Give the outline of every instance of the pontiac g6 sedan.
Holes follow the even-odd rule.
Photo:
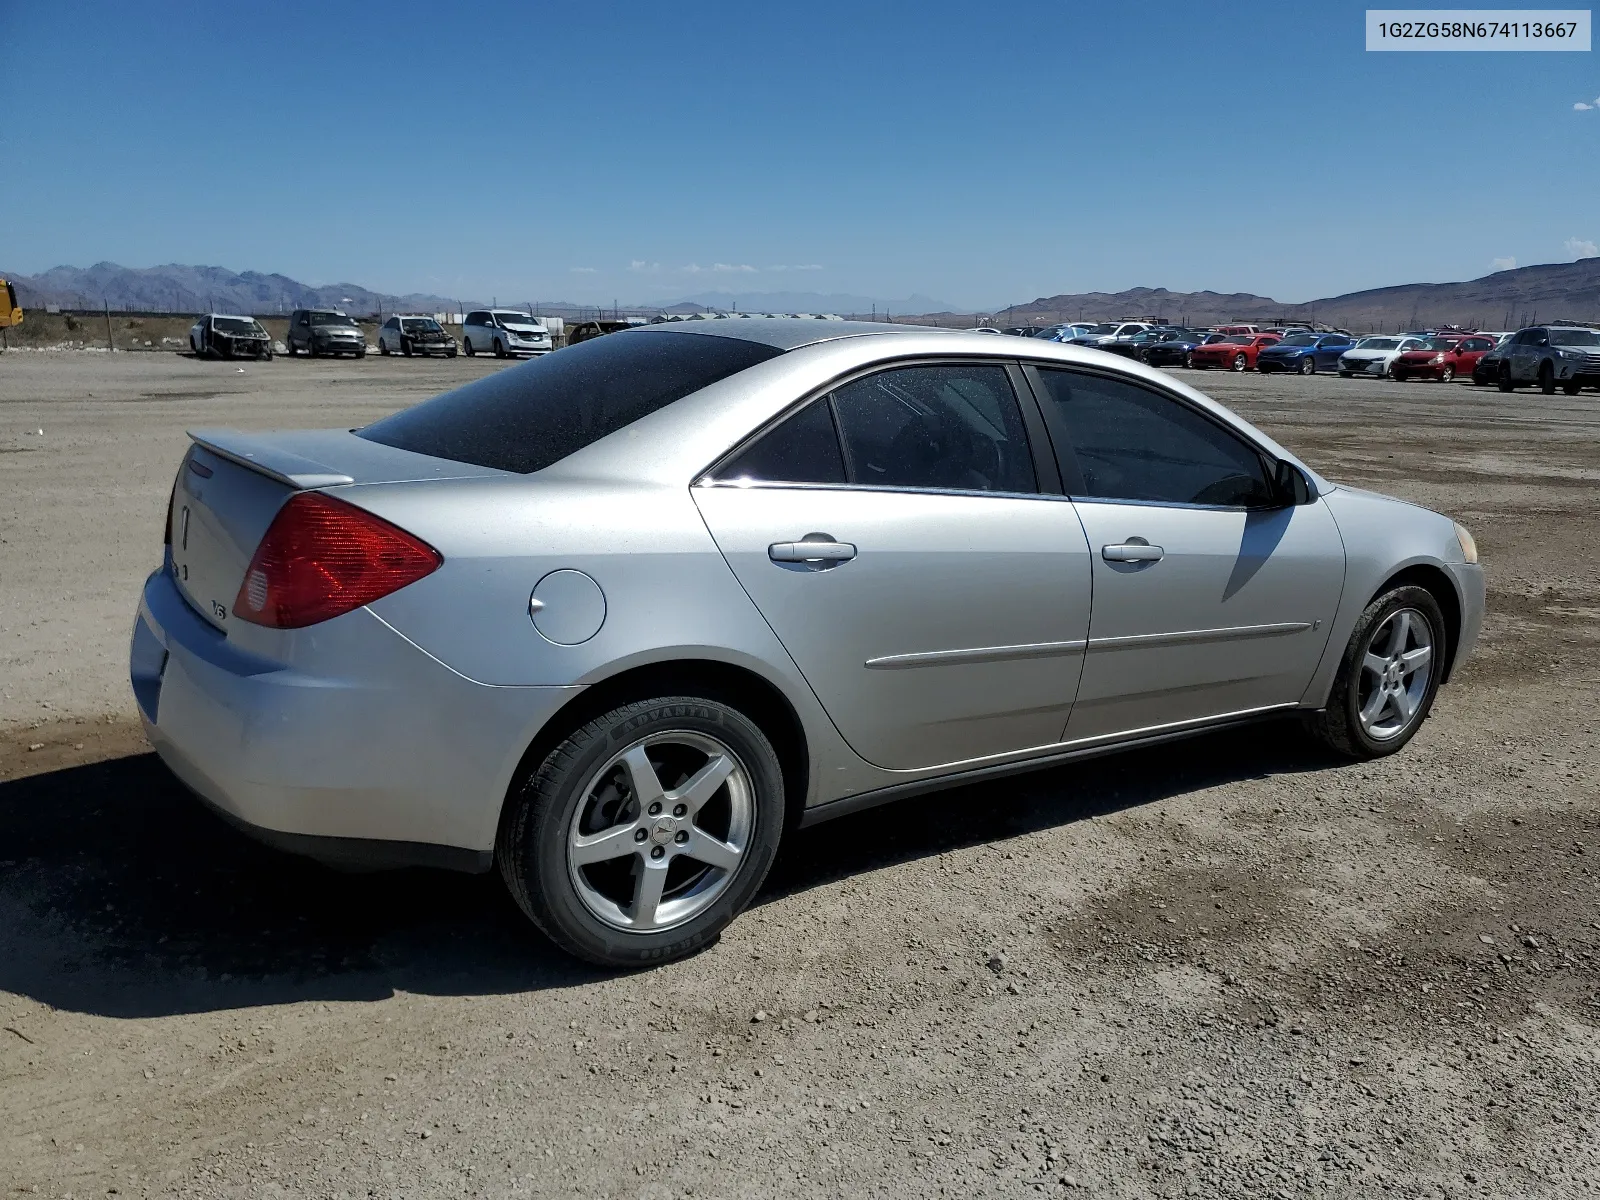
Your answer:
[[[196,429],[173,488],[164,560],[144,586],[131,644],[131,680],[150,741],[178,776],[220,813],[271,844],[337,864],[497,868],[526,914],[567,951],[603,965],[647,965],[709,943],[755,895],[786,831],[889,800],[1263,718],[1293,713],[1339,754],[1362,760],[1396,752],[1413,736],[1479,631],[1485,587],[1471,536],[1446,516],[1328,481],[1220,405],[1147,367],[1075,346],[888,325],[776,320],[718,321],[620,332],[487,377],[362,428],[264,434]]]

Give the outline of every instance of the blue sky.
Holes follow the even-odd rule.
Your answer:
[[[1496,263],[1567,261],[1600,243],[1600,105],[1600,65],[1592,53],[1375,54],[1363,51],[1363,8],[1353,5],[1093,5],[1046,0],[1009,8],[947,3],[438,4],[25,3],[0,0],[0,170],[5,197],[0,266],[29,274],[61,263],[205,263],[399,291],[588,302],[668,300],[698,290],[847,292],[890,299],[918,292],[985,309],[1046,294],[1138,286],[1252,291],[1292,302],[1389,283],[1477,277]]]

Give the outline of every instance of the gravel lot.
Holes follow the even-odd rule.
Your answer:
[[[0,1183],[47,1196],[1360,1196],[1583,1196],[1600,1192],[1600,934],[1595,696],[1600,686],[1600,401],[1444,385],[1225,375],[1189,376],[1334,477],[1439,507],[1475,530],[1489,572],[1490,610],[1480,649],[1406,753],[1370,766],[1338,765],[1277,724],[907,802],[796,835],[757,905],[709,952],[647,974],[606,977],[567,961],[524,925],[494,881],[436,873],[342,876],[253,846],[198,809],[143,748],[125,678],[125,644],[140,580],[158,558],[161,514],[188,426],[354,425],[498,366],[483,360],[211,364],[173,355],[73,353],[0,357],[0,1010]]]

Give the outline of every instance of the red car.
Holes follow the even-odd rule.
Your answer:
[[[1191,352],[1190,365],[1196,368],[1230,368],[1235,371],[1254,370],[1259,350],[1279,342],[1280,336],[1273,334],[1250,333],[1229,335],[1218,341],[1197,347]]]
[[[1447,334],[1430,338],[1425,349],[1408,351],[1401,354],[1391,367],[1392,378],[1399,381],[1415,378],[1428,378],[1448,382],[1461,375],[1470,378],[1477,363],[1496,343],[1496,337],[1486,334]]]

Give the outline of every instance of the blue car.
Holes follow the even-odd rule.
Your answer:
[[[1354,339],[1348,335],[1333,333],[1294,332],[1287,334],[1277,343],[1261,350],[1257,359],[1257,369],[1262,372],[1283,371],[1312,374],[1320,370],[1337,370],[1340,356],[1354,346]]]
[[[1137,357],[1147,365],[1156,366],[1189,365],[1189,356],[1194,349],[1211,341],[1220,339],[1223,335],[1205,331],[1186,330],[1182,331],[1164,331],[1160,337],[1141,347]]]

